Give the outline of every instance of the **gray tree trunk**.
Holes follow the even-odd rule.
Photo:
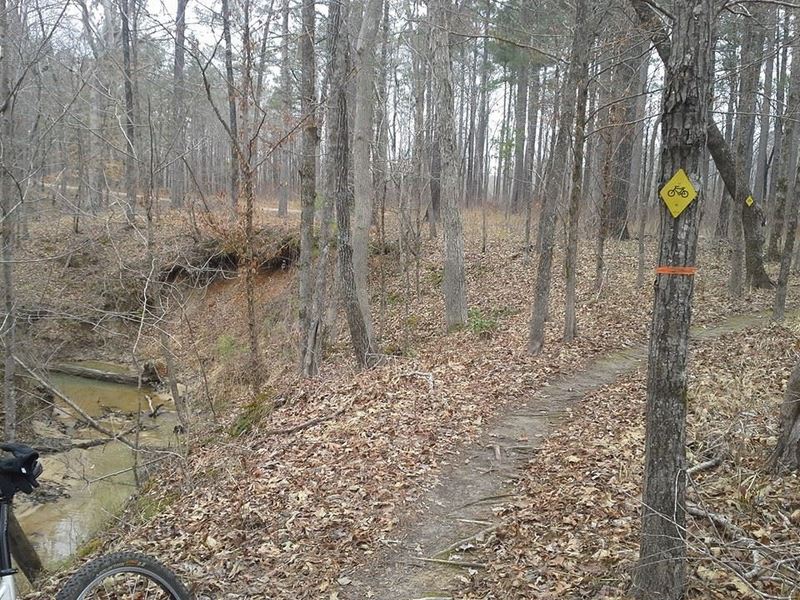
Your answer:
[[[345,0],[331,0],[330,35],[336,37],[332,54],[333,68],[329,100],[332,104],[328,119],[330,142],[330,159],[334,170],[333,193],[335,201],[338,231],[338,255],[341,283],[341,292],[355,358],[360,367],[372,366],[376,360],[375,348],[358,298],[356,278],[354,271],[351,215],[353,208],[353,193],[350,183],[350,157],[348,123],[347,88],[339,82],[345,82],[350,70],[349,41],[343,24],[347,10]]]
[[[299,269],[299,288],[300,302],[299,317],[301,330],[300,351],[300,368],[308,377],[317,373],[304,371],[307,363],[305,355],[309,348],[308,341],[310,333],[310,318],[312,311],[312,260],[314,240],[313,235],[316,194],[316,157],[318,137],[315,110],[316,101],[315,80],[316,69],[314,49],[315,33],[315,0],[302,0],[302,27],[300,39],[301,69],[301,113],[304,118],[302,144],[302,161],[300,171],[301,226]],[[315,360],[310,363],[319,366]]]
[[[15,352],[16,321],[13,272],[15,216],[17,203],[12,171],[14,167],[13,132],[12,112],[14,108],[10,95],[11,58],[13,54],[13,46],[9,15],[13,6],[5,0],[0,0],[0,52],[3,58],[0,62],[0,106],[6,107],[0,114],[0,131],[4,143],[0,147],[0,210],[2,210],[2,223],[0,227],[2,250],[3,301],[6,315],[2,322],[0,333],[4,347],[4,437],[6,441],[14,441],[16,434],[16,427]]]
[[[686,576],[685,496],[686,476],[686,367],[694,278],[686,275],[657,275],[649,349],[647,388],[645,459],[640,557],[634,580],[634,595],[641,600],[678,600],[683,598]],[[674,18],[671,47],[667,52],[668,39],[661,40],[666,66],[665,87],[662,122],[661,187],[682,167],[698,190],[700,196],[674,219],[665,205],[661,205],[661,231],[658,266],[695,267],[702,190],[700,179],[712,95],[711,50],[711,32],[714,15],[713,0],[677,0],[672,7]]]
[[[551,167],[548,171],[547,194],[543,196],[540,232],[541,241],[530,323],[527,349],[530,354],[539,354],[544,344],[544,329],[549,307],[553,257],[555,241],[556,208],[563,196],[563,170],[561,166],[566,164],[571,134],[575,124],[576,98],[581,69],[581,57],[587,54],[591,39],[588,31],[589,7],[587,0],[577,0],[576,5],[575,28],[573,36],[569,72],[566,79],[560,106],[557,139],[549,160]]]
[[[176,152],[178,156],[172,169],[171,194],[171,201],[174,208],[179,208],[183,206],[186,191],[185,170],[182,159],[186,144],[186,133],[185,120],[186,110],[184,73],[185,61],[185,47],[186,9],[188,0],[178,0],[176,16],[174,65],[173,78],[174,87],[173,96],[173,123]]]
[[[756,99],[761,69],[761,60],[765,30],[757,23],[758,19],[754,19],[743,28],[740,79],[740,90],[736,128],[736,170],[749,182],[753,161],[753,142],[755,127],[755,115]],[[735,205],[731,215],[733,228],[730,232],[733,248],[731,256],[732,263],[729,290],[734,297],[739,297],[743,292],[743,277],[744,241],[742,227],[742,211]],[[751,208],[744,205],[746,209]]]
[[[229,0],[222,0],[223,35],[225,44],[225,61],[226,83],[228,99],[228,124],[230,140],[229,191],[232,212],[231,219],[236,219],[238,211],[239,179],[239,166],[236,148],[238,137],[238,130],[236,100],[236,93],[233,68],[233,51],[231,37],[230,10]]]
[[[377,35],[382,13],[382,0],[367,0],[362,17],[356,47],[355,103],[353,122],[353,176],[354,186],[353,245],[353,266],[356,284],[356,291],[369,337],[374,338],[371,310],[369,299],[369,242],[372,219],[372,209],[375,189],[373,183],[372,163],[370,149],[373,138],[373,122],[375,98],[376,70],[375,54]]]
[[[794,191],[792,178],[794,174],[794,168],[798,158],[798,151],[795,138],[798,127],[796,121],[800,111],[800,60],[794,60],[800,56],[798,48],[794,47],[792,51],[792,63],[789,84],[789,90],[786,109],[782,122],[783,123],[781,160],[777,172],[776,192],[773,216],[768,240],[767,255],[767,260],[777,260],[780,256],[781,241],[783,233],[787,198],[791,197]]]
[[[516,213],[520,211],[524,198],[526,187],[525,156],[526,134],[526,122],[528,106],[529,64],[520,64],[517,68],[517,92],[514,110],[514,121],[515,125],[514,140],[514,166],[511,199],[511,210]]]
[[[126,152],[125,159],[125,180],[126,204],[125,211],[128,222],[132,225],[135,217],[137,198],[137,162],[136,139],[134,123],[134,102],[132,56],[135,42],[131,33],[130,18],[131,11],[134,0],[121,0],[120,9],[122,28],[123,75],[124,81],[125,119]]]
[[[289,57],[289,24],[290,4],[289,0],[284,0],[282,11],[281,44],[281,65],[280,70],[281,92],[281,101],[284,120],[288,120],[291,112],[291,87]],[[288,204],[291,174],[290,163],[290,153],[287,147],[291,143],[287,140],[282,143],[278,155],[279,166],[278,215],[284,218],[288,216]]]
[[[768,156],[771,113],[775,59],[775,37],[768,32],[765,51],[766,61],[764,71],[764,83],[761,102],[759,142],[754,183],[754,192],[756,200],[766,204],[767,198],[767,177],[769,156]],[[767,10],[763,11],[765,22],[774,24],[777,11]]]
[[[566,294],[565,299],[565,323],[563,339],[566,343],[572,341],[577,335],[576,300],[578,253],[578,241],[580,209],[583,192],[582,188],[586,117],[586,110],[588,98],[588,87],[590,44],[579,45],[579,53],[575,57],[576,61],[573,66],[578,71],[577,80],[577,93],[574,140],[573,145],[574,151],[572,171],[572,184],[568,215],[568,237],[565,264]],[[579,4],[578,11],[582,8]]]
[[[787,468],[791,470],[800,470],[800,362],[798,362],[792,372],[787,387],[783,402],[780,409],[779,434],[778,440],[772,461],[774,468]]]
[[[451,0],[431,0],[433,26],[431,33],[434,89],[436,112],[436,125],[441,168],[441,205],[443,224],[444,250],[444,266],[443,289],[445,300],[445,319],[448,330],[465,326],[467,319],[466,285],[465,281],[463,229],[458,201],[458,170],[455,140],[454,104],[452,82],[452,64],[449,34]]]

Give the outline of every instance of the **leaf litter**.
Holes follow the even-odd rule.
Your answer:
[[[273,396],[282,400],[271,414],[240,437],[229,436],[230,427],[251,400],[229,375],[223,423],[196,426],[189,456],[158,472],[115,524],[100,536],[99,551],[130,547],[153,554],[173,567],[200,598],[337,598],[352,583],[351,573],[381,556],[400,530],[425,520],[420,501],[492,419],[527,398],[561,374],[577,372],[593,358],[644,342],[649,327],[651,291],[635,287],[635,243],[611,245],[607,259],[608,274],[601,294],[591,289],[593,266],[589,251],[583,254],[579,272],[579,338],[569,345],[558,342],[563,324],[563,277],[554,272],[552,311],[544,353],[532,358],[524,352],[533,270],[518,254],[518,239],[500,234],[485,255],[469,244],[466,256],[470,304],[490,325],[447,334],[442,329],[443,302],[438,287],[440,252],[432,243],[425,246],[420,266],[420,296],[416,295],[395,260],[387,265],[387,308],[380,324],[383,348],[392,349],[379,367],[359,374],[350,365],[346,334],[340,326],[331,340],[330,355],[318,380],[302,380],[281,367]],[[504,526],[461,550],[465,556],[487,555],[488,577],[469,577],[461,597],[501,598],[593,593],[610,597],[625,586],[627,569],[634,560],[641,458],[641,379],[632,378],[584,400],[579,411],[534,455],[530,477],[517,482],[525,500],[509,503],[500,515]],[[770,292],[754,292],[740,301],[727,298],[725,270],[710,260],[697,280],[695,324],[703,327],[732,314],[764,310],[772,300]],[[214,327],[229,326],[210,309],[199,335],[214,339]],[[767,494],[757,476],[746,498],[761,490],[765,502],[778,503],[776,483]],[[734,431],[710,405],[707,421],[721,431]],[[753,432],[757,420],[776,420],[765,407],[758,418],[743,420],[736,426]],[[778,536],[780,521],[759,520],[765,536]],[[61,574],[28,598],[48,598]],[[709,438],[706,434],[692,449],[700,461]],[[730,469],[742,476],[730,463],[701,478],[719,477]],[[752,442],[728,442],[732,452],[743,452]],[[787,333],[781,348],[790,353],[794,338]],[[160,507],[155,516],[142,509],[143,502]],[[780,544],[796,540],[783,531]],[[742,370],[730,369],[731,381]],[[757,354],[747,368],[760,364]],[[229,313],[230,303],[218,308]]]

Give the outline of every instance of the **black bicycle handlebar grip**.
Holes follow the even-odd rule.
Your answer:
[[[3,497],[10,498],[18,491],[26,493],[31,493],[35,487],[40,487],[37,479],[43,471],[43,467],[38,461],[39,453],[29,446],[12,443],[0,444],[0,449],[11,453],[14,457],[0,461],[0,492]]]

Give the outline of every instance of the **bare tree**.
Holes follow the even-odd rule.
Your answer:
[[[697,188],[700,196],[675,218],[662,203],[658,266],[661,274],[657,275],[648,360],[645,459],[640,558],[635,576],[634,591],[637,598],[678,600],[683,597],[686,574],[685,508],[686,462],[686,365],[694,278],[680,269],[695,267],[702,187],[699,183],[709,116],[708,107],[712,97],[711,40],[714,6],[712,0],[677,0],[673,7],[674,22],[671,39],[660,37],[658,49],[666,65],[662,121],[661,187],[682,168]]]
[[[529,327],[528,345],[527,349],[530,354],[538,354],[544,346],[544,329],[549,307],[555,237],[556,210],[563,193],[563,171],[560,166],[566,164],[571,134],[575,125],[576,102],[583,58],[587,56],[591,38],[588,29],[589,10],[587,0],[579,0],[576,5],[575,21],[569,67],[559,110],[560,114],[556,144],[550,158],[551,167],[548,176],[547,194],[543,199],[540,233],[541,247],[538,259],[536,280]]]
[[[361,24],[356,42],[355,106],[353,108],[353,175],[354,185],[353,244],[353,264],[357,294],[368,336],[374,339],[368,284],[369,260],[369,242],[372,219],[372,205],[375,194],[374,190],[370,149],[372,140],[376,77],[375,52],[378,28],[381,20],[383,0],[366,0],[361,20]]]
[[[459,196],[458,171],[455,132],[451,50],[449,37],[451,0],[432,0],[431,7],[433,26],[431,33],[431,50],[433,61],[434,94],[436,109],[436,127],[441,169],[441,191],[444,240],[444,266],[443,289],[445,300],[445,319],[448,330],[466,325],[467,315],[463,230],[458,202]]]
[[[572,341],[577,335],[576,300],[578,256],[578,230],[581,200],[583,192],[582,183],[583,179],[586,114],[588,95],[589,58],[591,42],[579,46],[575,66],[577,73],[577,91],[575,125],[573,147],[572,186],[570,196],[568,216],[568,238],[565,262],[566,293],[565,302],[565,325],[563,338],[565,342]]]
[[[315,29],[315,0],[302,0],[302,29],[300,37],[301,69],[301,113],[304,120],[302,146],[302,160],[300,172],[301,223],[300,257],[299,262],[300,325],[301,329],[300,352],[300,362],[301,370],[305,370],[308,345],[312,298],[312,260],[314,241],[313,231],[316,194],[316,156],[318,139],[316,113],[316,95],[315,86],[316,64],[314,53]],[[305,375],[313,375],[311,371]]]
[[[357,292],[357,282],[354,270],[351,216],[353,208],[353,192],[350,181],[350,157],[348,123],[348,104],[346,83],[350,70],[349,43],[343,23],[349,4],[346,0],[333,0],[331,4],[330,30],[329,35],[333,37],[331,88],[329,100],[332,104],[328,115],[330,166],[333,171],[332,176],[338,231],[338,257],[341,281],[341,292],[355,358],[358,364],[365,367],[374,364],[376,356],[374,344],[367,325],[367,316],[363,314]]]

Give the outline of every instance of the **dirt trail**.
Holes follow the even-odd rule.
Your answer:
[[[495,509],[513,498],[511,478],[523,472],[530,456],[537,451],[539,444],[559,422],[569,415],[569,409],[579,410],[577,404],[583,396],[612,383],[620,376],[631,372],[645,361],[648,348],[643,344],[605,355],[576,374],[562,377],[538,391],[524,404],[511,407],[491,422],[479,440],[468,447],[462,448],[454,463],[442,473],[439,484],[424,497],[417,512],[402,523],[386,550],[368,565],[347,575],[351,582],[341,589],[340,597],[349,600],[451,600],[454,579],[464,573],[470,560],[469,552],[458,553],[458,547],[471,543],[493,527]],[[767,313],[733,316],[715,326],[692,330],[692,338],[696,340],[710,339],[769,322]]]

